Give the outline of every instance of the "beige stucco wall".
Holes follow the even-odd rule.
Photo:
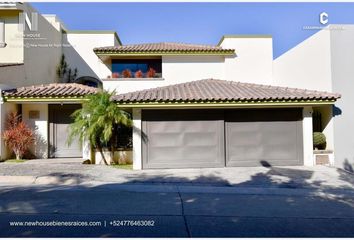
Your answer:
[[[117,44],[115,37],[113,32],[107,33],[104,31],[100,32],[100,31],[81,31],[69,31],[63,35],[63,41],[66,46],[63,48],[63,52],[69,65],[71,69],[78,68],[78,77],[84,76],[88,76],[93,77],[98,79],[105,78],[109,75],[111,75],[111,72],[108,66],[103,63],[93,51],[94,47],[112,46]]]
[[[0,83],[10,87],[14,87],[14,82],[16,86],[17,85],[21,83],[22,83],[25,78],[25,66],[23,65],[18,65],[14,66],[0,67]],[[1,85],[0,86],[1,89]]]
[[[62,54],[62,35],[61,30],[57,29],[53,24],[53,22],[49,22],[46,18],[39,14],[38,15],[38,32],[32,32],[27,26],[25,29],[25,34],[26,38],[24,40],[25,45],[24,56],[26,76],[25,81],[17,84],[17,86],[28,86],[38,84],[52,83],[57,81],[56,68]],[[28,4],[25,4],[23,9],[30,17],[32,12],[38,12]],[[30,34],[40,34],[37,36],[33,36]]]
[[[0,132],[1,134],[5,131],[6,127],[6,120],[9,113],[17,111],[17,105],[13,103],[0,103],[0,117],[1,115],[0,124]],[[12,151],[8,149],[5,145],[2,136],[0,139],[0,159],[2,160],[10,158],[12,154]]]
[[[6,46],[2,48],[0,46],[0,63],[22,63],[24,60],[24,53],[23,46],[24,42],[23,40],[22,33],[19,29],[18,17],[19,11],[15,10],[0,10],[0,19],[4,21],[5,31],[5,40]]]
[[[35,131],[36,143],[35,145],[31,147],[31,152],[38,158],[47,158],[48,156],[48,104],[29,104],[25,103],[23,104],[22,105],[22,114],[23,120],[29,127]],[[32,111],[39,111],[39,118],[37,119],[30,119],[29,116],[29,112]]]
[[[20,11],[16,10],[10,10],[6,11],[0,10],[0,18],[5,19],[5,34],[7,46],[4,48],[0,48],[0,63],[24,63],[24,66],[18,68],[0,68],[0,83],[11,85],[14,87],[35,85],[56,82],[56,66],[58,65],[62,51],[62,35],[60,25],[60,21],[55,22],[55,19],[49,17],[50,23],[43,15],[38,14],[38,31],[31,31],[27,24],[22,28],[23,32],[19,26],[19,15]],[[32,13],[38,12],[27,3],[24,3],[20,5],[23,12],[31,19]]]

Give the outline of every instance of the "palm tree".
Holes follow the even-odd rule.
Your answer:
[[[82,145],[84,140],[88,140],[91,146],[99,151],[105,164],[108,165],[105,157],[103,153],[103,148],[109,144],[112,139],[113,132],[117,125],[120,124],[127,126],[132,126],[130,114],[120,109],[110,98],[115,95],[115,91],[109,92],[101,90],[95,94],[88,96],[88,100],[83,103],[81,109],[75,111],[72,115],[74,122],[69,126],[70,131],[68,141],[69,146],[77,136]]]

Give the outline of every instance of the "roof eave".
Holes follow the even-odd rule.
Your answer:
[[[180,51],[166,52],[162,51],[158,52],[128,52],[122,53],[112,52],[108,52],[94,51],[97,56],[102,57],[113,56],[111,57],[118,56],[124,57],[127,56],[170,56],[187,55],[196,56],[200,55],[205,56],[205,55],[224,56],[230,56],[235,55],[235,51],[233,50],[231,51]]]
[[[86,96],[69,96],[71,97],[65,96],[49,96],[45,97],[41,96],[41,97],[36,96],[30,97],[10,96],[5,96],[3,97],[5,102],[19,102],[17,103],[24,102],[53,102],[64,103],[62,102],[69,103],[76,103],[84,101],[88,100]]]
[[[286,100],[262,101],[203,101],[195,102],[191,101],[177,102],[170,101],[142,102],[127,102],[117,101],[117,105],[121,107],[138,108],[226,108],[249,107],[294,107],[309,106],[328,105],[332,105],[337,101],[334,99],[327,99],[325,100],[294,100],[290,101]]]

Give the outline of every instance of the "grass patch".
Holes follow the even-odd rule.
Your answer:
[[[133,170],[133,165],[131,164],[115,164],[110,166],[114,167],[112,168],[122,169],[129,170]]]
[[[8,160],[3,161],[6,163],[21,163],[26,162],[26,160],[20,159],[10,159]]]

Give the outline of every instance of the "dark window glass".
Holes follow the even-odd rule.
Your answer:
[[[145,73],[151,68],[152,68],[156,71],[157,75],[161,75],[162,69],[162,60],[160,59],[113,59],[112,62],[112,73],[117,73],[121,74],[123,71],[127,69],[131,71],[131,72],[134,77],[135,72],[139,71],[139,70]]]

